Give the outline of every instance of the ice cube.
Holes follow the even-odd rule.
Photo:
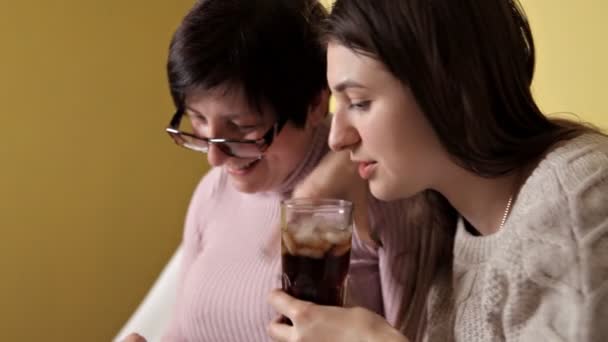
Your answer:
[[[297,250],[297,246],[293,239],[288,231],[283,231],[282,234],[282,238],[283,244],[285,247],[288,253],[294,256]]]
[[[323,257],[325,253],[325,251],[318,249],[312,248],[308,248],[304,247],[306,248],[299,248],[297,251],[297,255],[309,257],[318,259]]]

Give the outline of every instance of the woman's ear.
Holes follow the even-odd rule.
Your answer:
[[[329,112],[329,100],[330,94],[329,89],[325,88],[318,93],[313,100],[308,110],[307,122],[307,126],[315,127],[322,123],[327,116]]]

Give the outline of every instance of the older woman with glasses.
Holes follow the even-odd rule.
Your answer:
[[[313,0],[203,0],[196,3],[186,16],[172,39],[169,52],[168,73],[171,94],[177,109],[166,130],[176,143],[192,150],[205,153],[212,168],[196,188],[188,210],[182,244],[184,253],[173,321],[164,338],[168,341],[267,341],[266,323],[277,315],[266,302],[267,292],[280,286],[280,259],[278,243],[269,248],[275,253],[266,253],[268,243],[277,235],[280,201],[291,196],[297,184],[307,177],[314,177],[314,169],[329,151],[327,142],[329,130],[325,51],[319,40],[319,26],[327,14],[323,6]],[[427,291],[429,282],[422,281],[434,273],[440,253],[416,259],[417,251],[435,246],[438,251],[450,239],[438,229],[440,218],[431,219],[426,200],[385,202],[370,199],[367,203],[370,218],[358,219],[355,213],[356,226],[353,242],[348,290],[352,303],[379,313],[396,325],[409,324],[419,316],[409,314],[407,304]],[[337,197],[367,196],[367,189],[354,168],[346,171],[342,181],[352,182],[347,194],[330,194]],[[424,220],[416,221],[406,213],[405,206],[411,206],[419,214],[429,213]],[[308,183],[323,187],[323,179],[312,179]]]

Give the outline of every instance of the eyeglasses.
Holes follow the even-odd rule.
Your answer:
[[[198,152],[207,153],[211,144],[215,145],[224,153],[230,156],[238,158],[257,158],[261,157],[271,144],[282,128],[284,124],[283,120],[278,121],[259,139],[254,140],[238,139],[204,138],[189,132],[181,131],[179,127],[184,114],[184,109],[178,109],[171,119],[169,126],[165,129],[176,144]]]

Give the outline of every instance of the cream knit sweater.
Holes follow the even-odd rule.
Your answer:
[[[477,237],[470,234],[460,219],[455,242],[453,275],[440,280],[429,299],[429,322],[426,340],[444,342],[452,340],[469,342],[478,341],[608,341],[608,138],[597,135],[587,134],[574,139],[553,150],[543,159],[522,187],[503,230],[489,236]]]

